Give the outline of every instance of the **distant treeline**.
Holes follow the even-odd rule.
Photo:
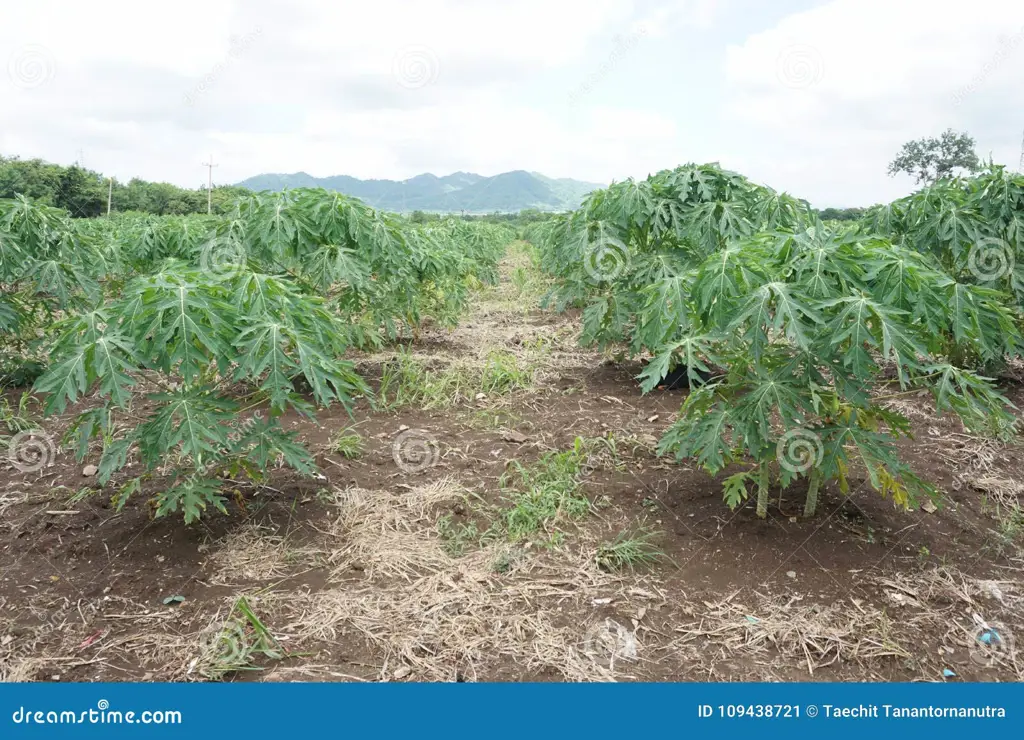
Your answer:
[[[94,217],[107,213],[109,180],[100,173],[74,165],[65,167],[38,159],[23,160],[16,157],[8,158],[0,155],[0,199],[10,198],[17,194],[22,194],[44,203],[66,209],[73,217]],[[184,215],[207,212],[207,193],[205,188],[187,189],[167,183],[156,183],[134,178],[125,184],[114,178],[111,196],[112,211],[136,211],[162,215]],[[213,187],[212,203],[215,213],[240,194],[248,193],[248,189],[235,186]]]
[[[490,223],[503,223],[515,225],[519,225],[543,221],[555,217],[558,213],[547,211],[542,211],[538,209],[525,209],[517,212],[498,212],[487,214],[441,213],[418,211],[411,212],[407,218],[414,223],[427,223],[441,220],[455,216],[467,221],[482,221]]]
[[[844,221],[851,221],[860,219],[866,209],[862,208],[847,208],[843,209],[831,208],[828,208],[817,211],[819,218],[823,221],[833,220]]]
[[[74,217],[93,217],[106,214],[109,180],[100,173],[74,165],[63,166],[36,159],[0,156],[0,200],[22,194],[47,204],[66,209]],[[182,188],[168,183],[150,182],[136,178],[123,183],[114,178],[110,205],[115,212],[133,211],[164,215],[183,215],[207,212],[207,193],[205,187],[193,189]],[[496,213],[483,215],[435,213],[415,211],[408,216],[413,222],[422,223],[438,220],[451,215],[460,216],[466,220],[479,220],[496,223],[526,224],[551,218],[555,214],[535,209],[526,209],[516,213]],[[212,196],[213,212],[220,212],[237,197],[251,191],[241,186],[214,186]],[[817,212],[821,219],[846,221],[859,219],[864,212],[863,208],[826,208]]]

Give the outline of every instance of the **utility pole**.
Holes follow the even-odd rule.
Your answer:
[[[212,171],[213,167],[218,166],[213,163],[213,156],[211,153],[210,159],[208,163],[201,163],[208,168],[208,215],[212,213]]]
[[[1020,158],[1018,170],[1024,174],[1024,135],[1022,135],[1021,153]]]
[[[80,148],[78,151],[78,159],[76,163],[80,168],[85,169],[84,160],[84,150]]]
[[[112,176],[108,178],[108,201],[107,216],[109,217],[111,213],[112,195]]]

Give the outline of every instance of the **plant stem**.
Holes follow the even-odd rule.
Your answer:
[[[809,486],[806,496],[804,512],[804,517],[811,517],[815,514],[816,510],[818,495],[818,491],[821,478],[821,474],[819,469],[816,467],[811,470],[809,478]]]
[[[758,490],[758,494],[756,512],[758,517],[763,519],[767,518],[767,514],[769,497],[769,486],[770,480],[768,464],[762,464],[759,473]]]

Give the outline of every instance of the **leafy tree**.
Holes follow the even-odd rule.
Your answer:
[[[817,211],[818,217],[823,221],[856,221],[862,217],[865,209],[861,208],[846,208],[842,209],[836,208],[828,208]]]
[[[910,434],[910,421],[884,401],[925,388],[931,391],[940,412],[951,411],[977,431],[1007,431],[1013,424],[1006,399],[982,376],[958,366],[947,357],[943,333],[955,334],[979,355],[1021,345],[1021,335],[997,293],[951,281],[937,265],[917,253],[879,239],[830,231],[819,222],[793,234],[756,235],[707,258],[696,270],[683,335],[661,349],[642,375],[645,390],[651,390],[675,364],[685,365],[691,375],[710,366],[728,368],[722,378],[691,391],[676,422],[661,440],[660,451],[693,460],[714,475],[733,463],[754,459],[755,469],[731,476],[725,483],[725,500],[733,508],[747,496],[747,483],[757,491],[757,515],[766,516],[770,481],[776,474],[783,489],[798,478],[809,478],[805,516],[814,514],[820,483],[834,479],[843,493],[850,491],[850,470],[864,470],[871,487],[904,507],[936,492],[899,458],[894,440]],[[1008,334],[984,331],[997,326]]]
[[[5,158],[0,155],[0,199],[10,199],[18,195],[22,195],[46,205],[53,205],[54,196],[58,189],[60,168],[37,159],[31,160],[21,160],[17,158]]]
[[[64,167],[38,159],[24,160],[0,157],[0,199],[10,199],[20,194],[44,204],[64,208],[74,217],[91,217],[104,215],[107,209],[108,179],[97,172],[74,166]],[[152,183],[134,177],[126,184],[113,180],[111,191],[113,211],[133,211],[162,215],[206,214],[207,210],[207,195],[205,186],[195,189],[182,188],[168,183]],[[212,204],[215,212],[222,213],[232,207],[237,198],[249,193],[248,189],[236,186],[213,187]]]
[[[947,348],[945,352],[959,364],[994,371],[1003,363],[1004,358],[1019,355],[1020,349],[1011,341],[1001,341],[1015,336],[1013,325],[1021,322],[1020,312],[1024,305],[1024,241],[1021,230],[1024,225],[1024,175],[990,163],[977,177],[940,181],[896,202],[868,209],[861,223],[863,228],[928,256],[937,263],[958,287],[948,306],[903,307],[928,317],[934,331],[944,338]],[[963,343],[961,326],[971,325],[985,337],[981,344]],[[963,292],[967,286],[985,288],[989,291],[973,291],[970,296]],[[984,315],[975,314],[983,306],[999,306],[999,312],[985,308]],[[942,326],[934,320],[942,315],[951,319]]]
[[[966,133],[958,133],[951,129],[946,129],[938,138],[928,137],[905,143],[896,157],[888,166],[888,175],[893,176],[900,173],[904,173],[914,176],[917,183],[933,183],[939,180],[953,176],[957,171],[976,172],[979,168],[979,160],[975,152],[975,140]]]
[[[96,217],[106,212],[107,200],[107,190],[102,179],[98,174],[75,166],[60,169],[57,184],[57,189],[53,197],[54,205],[67,211],[74,216],[83,217]]]

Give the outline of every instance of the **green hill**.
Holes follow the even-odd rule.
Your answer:
[[[392,211],[464,212],[471,213],[511,212],[532,208],[547,211],[574,210],[588,192],[605,186],[566,178],[554,179],[535,173],[519,170],[488,177],[461,171],[442,177],[427,173],[403,181],[385,180],[362,180],[344,175],[316,178],[304,172],[289,174],[260,174],[237,184],[255,190],[278,190],[301,187],[321,187],[359,198],[375,208]]]

